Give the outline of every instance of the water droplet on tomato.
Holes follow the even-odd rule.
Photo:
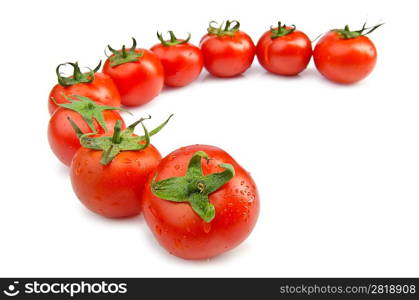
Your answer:
[[[209,233],[211,231],[212,223],[204,223],[203,227],[203,231],[206,233]]]
[[[148,207],[152,215],[157,218],[158,217],[156,212],[154,208],[151,206]]]
[[[243,186],[245,183],[246,182],[242,181],[239,183]]]
[[[180,169],[180,165],[175,165],[174,168],[175,170],[179,170]]]
[[[156,224],[155,229],[156,234],[160,236],[162,233],[162,229],[157,225]]]
[[[175,247],[180,248],[182,245],[182,243],[180,239],[175,239],[174,243],[175,241]]]
[[[82,170],[81,164],[79,162],[76,167],[75,174],[77,176],[81,174]]]

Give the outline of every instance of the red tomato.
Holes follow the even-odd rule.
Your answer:
[[[185,259],[203,259],[212,257],[234,248],[246,239],[255,225],[259,212],[259,197],[256,185],[250,175],[226,152],[216,147],[204,145],[195,145],[178,149],[164,158],[148,180],[143,196],[143,210],[145,219],[149,227],[160,244],[172,254]]]
[[[204,60],[204,65],[208,72],[215,76],[222,77],[232,77],[243,73],[250,67],[253,61],[255,53],[255,47],[251,38],[245,33],[239,30],[240,24],[236,21],[227,21],[224,29],[222,29],[222,24],[217,28],[213,27],[211,22],[206,35],[201,40],[200,45]],[[234,27],[230,28],[232,23],[236,23]]]
[[[112,106],[121,106],[121,99],[117,87],[109,76],[100,72],[96,72],[99,68],[101,63],[93,70],[87,73],[81,73],[79,66],[77,63],[66,63],[75,69],[72,77],[62,77],[59,72],[60,67],[67,64],[60,64],[56,70],[58,78],[58,84],[54,86],[49,95],[48,104],[48,109],[51,116],[58,108],[57,103],[68,103],[64,96],[78,95],[87,97],[100,104]]]
[[[186,85],[197,79],[201,72],[203,67],[203,58],[200,49],[188,42],[190,39],[190,34],[186,40],[181,40],[177,39],[173,32],[169,31],[171,39],[166,41],[163,39],[162,35],[158,33],[157,35],[161,42],[162,43],[154,45],[151,49],[159,58],[164,68],[165,80],[166,85],[174,87],[181,87]]]
[[[298,74],[306,68],[312,56],[312,49],[311,42],[305,33],[296,30],[295,26],[290,27],[285,25],[282,26],[280,21],[277,28],[273,28],[262,35],[258,42],[256,50],[258,61],[268,71],[276,74],[289,76]]]
[[[143,118],[122,131],[118,120],[114,129],[114,133],[112,137],[100,135],[90,136],[85,135],[80,138],[82,146],[76,153],[71,163],[70,176],[74,191],[79,199],[87,208],[96,213],[109,218],[129,217],[139,214],[141,210],[141,202],[144,186],[150,173],[156,168],[161,158],[159,151],[150,144],[149,134],[142,123]],[[146,134],[142,138],[132,133],[138,123],[142,124]],[[150,133],[155,134],[166,124],[168,120]]]
[[[150,51],[145,49],[136,48],[136,42],[133,38],[133,46],[128,51],[123,46],[122,50],[117,51],[108,46],[113,53],[106,61],[103,68],[103,72],[111,77],[114,81],[120,93],[122,105],[130,106],[137,106],[142,105],[150,101],[159,94],[163,86],[164,80],[164,69],[157,55]]]
[[[63,107],[58,108],[51,117],[48,126],[48,141],[53,152],[61,162],[68,166],[70,166],[72,158],[76,152],[81,146],[78,137],[68,119],[69,117],[73,120],[83,133],[89,133],[96,132],[102,134],[113,135],[113,129],[117,120],[120,120],[122,128],[125,129],[125,124],[119,113],[110,109],[110,108],[97,105],[92,102],[87,101],[82,99],[75,104],[80,104],[75,109],[75,110]],[[86,122],[83,113],[90,120],[91,126]],[[71,107],[72,103],[65,106]],[[99,121],[94,116],[101,118]],[[83,107],[83,103],[86,103],[85,107]]]
[[[371,73],[376,63],[377,55],[376,49],[374,45],[366,35],[383,24],[380,24],[371,28],[365,28],[365,23],[363,27],[360,31],[350,31],[348,25],[343,29],[332,30],[325,34],[319,41],[314,49],[313,56],[316,67],[320,73],[328,79],[335,82],[346,84],[354,83],[361,80]],[[363,31],[370,29],[365,35]]]

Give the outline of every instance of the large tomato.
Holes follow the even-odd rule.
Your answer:
[[[376,63],[377,57],[377,52],[375,47],[371,40],[365,36],[383,24],[377,25],[371,28],[366,28],[364,23],[363,29],[356,31],[351,31],[347,25],[344,29],[339,29],[331,30],[322,37],[317,44],[314,50],[313,56],[316,67],[320,73],[328,79],[335,82],[346,84],[354,83],[361,80],[371,73]],[[367,29],[368,31],[364,33]]]
[[[245,170],[226,152],[216,147],[204,145],[195,145],[178,149],[164,158],[150,177],[143,194],[143,209],[145,220],[159,243],[172,254],[185,259],[203,259],[212,257],[234,248],[246,239],[255,225],[259,212],[259,197],[256,185],[249,173]]]
[[[53,152],[61,162],[68,166],[70,166],[73,157],[77,150],[81,147],[78,135],[85,133],[94,133],[112,135],[116,121],[120,120],[122,129],[125,129],[125,124],[119,113],[114,110],[121,110],[121,108],[108,106],[102,106],[97,104],[88,98],[75,95],[72,97],[78,99],[78,101],[68,97],[64,96],[69,103],[61,104],[57,104],[60,106],[51,117],[48,126],[48,141]],[[77,134],[69,121],[70,117],[80,130]]]
[[[201,49],[204,59],[204,65],[208,72],[215,76],[222,77],[232,77],[243,73],[250,67],[253,61],[255,53],[255,46],[251,38],[244,32],[239,30],[240,26],[239,22],[235,21],[227,21],[225,27],[222,29],[223,23],[218,27],[213,27],[211,22],[208,29],[208,34],[202,37],[200,44]],[[232,28],[232,24],[235,24]]]
[[[136,48],[136,42],[133,37],[133,45],[129,50],[125,49],[125,45],[121,50],[115,50],[108,45],[109,50],[113,53],[106,61],[103,68],[103,72],[111,77],[117,86],[121,96],[121,103],[127,106],[137,106],[142,105],[150,101],[160,93],[164,83],[164,69],[157,55],[151,51],[146,49]]]
[[[200,49],[189,42],[191,36],[189,35],[187,39],[183,40],[177,39],[173,32],[169,30],[170,40],[164,40],[161,34],[157,33],[157,35],[161,43],[154,45],[151,49],[159,58],[163,65],[165,76],[165,84],[174,87],[180,87],[188,84],[197,79],[201,72],[203,67],[203,57]]]
[[[64,97],[66,96],[78,95],[87,97],[100,104],[112,106],[121,106],[121,100],[117,87],[108,75],[96,71],[100,68],[101,63],[94,69],[86,73],[82,73],[77,63],[69,63],[61,64],[57,67],[56,71],[59,83],[54,86],[49,95],[48,102],[48,109],[51,116],[58,108],[57,104],[70,102]],[[60,72],[60,68],[65,65],[70,65],[74,69],[72,77],[63,77]]]
[[[265,32],[259,40],[256,49],[257,57],[261,65],[270,72],[277,74],[290,76],[298,74],[306,68],[312,56],[312,49],[311,42],[305,33],[296,30],[295,26],[291,26],[281,25],[281,22],[278,22],[278,27]]]
[[[92,211],[103,216],[113,218],[128,217],[136,215],[141,212],[141,201],[144,185],[149,175],[157,166],[161,158],[159,151],[150,144],[150,134],[155,134],[166,124],[168,120],[150,133],[145,129],[142,118],[121,132],[121,121],[116,122],[113,136],[95,135],[82,135],[80,139],[82,146],[76,153],[71,163],[70,176],[74,192],[83,204]],[[134,129],[139,122],[143,125],[145,136],[137,136],[133,134]]]

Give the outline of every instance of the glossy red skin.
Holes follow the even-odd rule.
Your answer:
[[[165,46],[160,43],[153,46],[151,49],[159,58],[164,68],[165,80],[166,85],[174,87],[181,87],[190,83],[199,77],[203,67],[203,57],[200,49],[197,47],[189,43],[180,44],[171,46]]]
[[[201,40],[200,45],[204,60],[204,65],[207,71],[213,75],[219,77],[233,77],[241,74],[247,70],[252,64],[254,57],[256,48],[251,38],[245,33],[241,31],[236,31],[233,37],[225,35],[220,37],[214,34],[206,34]]]
[[[96,102],[103,105],[114,106],[118,107],[121,106],[121,100],[120,95],[116,86],[112,79],[108,75],[98,72],[96,72],[94,80],[90,83],[81,83],[66,87],[62,86],[58,84],[54,86],[49,95],[48,102],[48,109],[51,116],[59,107],[51,99],[52,96],[57,103],[70,103],[63,96],[63,94],[69,96],[78,95],[87,97]]]
[[[139,61],[125,63],[111,68],[109,57],[106,61],[103,67],[103,72],[111,77],[117,86],[121,96],[121,104],[128,106],[139,106],[149,102],[159,94],[164,84],[164,69],[158,57],[152,51],[145,49],[136,49],[137,54],[138,53],[144,52],[144,55],[137,60]]]
[[[375,46],[367,36],[360,36],[356,38],[348,39],[343,39],[337,32],[329,31],[317,44],[313,52],[313,56],[316,67],[320,73],[328,79],[335,82],[345,84],[354,83],[361,80],[370,74],[376,64],[377,54]]]
[[[186,259],[204,259],[212,257],[234,248],[244,241],[255,226],[259,213],[259,197],[256,185],[249,173],[244,170],[231,156],[224,151],[216,147],[204,145],[194,145],[181,148],[171,153],[162,160],[157,169],[150,177],[143,195],[143,211],[146,222],[161,246],[174,255]],[[224,170],[217,165],[221,163],[229,163],[234,166],[236,174],[230,181],[215,192],[209,195],[209,200],[215,206],[216,212],[215,217],[210,223],[206,223],[193,211],[188,203],[177,203],[157,198],[151,191],[151,182],[156,172],[157,174],[156,181],[175,176],[184,176],[189,162],[193,154],[198,151],[205,151],[211,159],[209,164],[202,162],[204,175]]]
[[[70,176],[74,192],[83,204],[92,211],[100,215],[110,218],[118,218],[135,216],[141,212],[141,202],[144,186],[150,173],[156,168],[161,158],[160,152],[153,146],[151,145],[145,149],[140,151],[124,151],[117,155],[108,165],[104,166],[100,163],[102,152],[82,147],[77,151],[73,159],[70,170]]]
[[[303,71],[307,67],[312,55],[312,49],[311,42],[305,33],[297,30],[289,34],[273,39],[271,38],[272,32],[270,31],[265,32],[259,40],[256,49],[256,53],[259,63],[268,71],[276,74],[290,76],[296,75]]]
[[[74,155],[81,146],[79,140],[67,118],[70,117],[79,127],[83,133],[91,133],[92,131],[86,122],[82,118],[80,114],[71,110],[63,108],[59,108],[51,117],[48,126],[48,141],[53,152],[61,162],[68,166],[69,166]],[[104,119],[106,123],[108,131],[106,135],[113,135],[113,129],[117,120],[121,121],[122,129],[125,129],[125,124],[119,113],[115,111],[103,111]],[[105,134],[104,131],[94,119],[95,131],[101,134]]]

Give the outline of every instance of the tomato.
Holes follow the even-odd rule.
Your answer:
[[[243,73],[250,67],[253,61],[255,53],[255,46],[251,38],[244,32],[239,30],[240,26],[239,22],[235,21],[227,21],[224,29],[222,29],[222,23],[220,27],[216,28],[212,26],[213,22],[211,22],[206,35],[201,40],[200,45],[204,60],[204,66],[208,72],[215,76],[222,77],[232,77]],[[236,26],[230,27],[234,22]]]
[[[96,71],[100,68],[101,63],[93,70],[86,73],[82,73],[77,62],[75,63],[69,63],[61,64],[57,67],[56,71],[59,83],[54,86],[49,95],[48,102],[48,109],[51,116],[58,108],[57,103],[67,103],[69,102],[64,96],[78,95],[87,97],[100,104],[112,106],[121,106],[121,99],[117,87],[108,75]],[[60,68],[65,65],[69,65],[73,67],[74,71],[72,77],[62,77],[60,73]]]
[[[205,145],[193,145],[176,150],[163,159],[157,168],[150,176],[143,193],[143,209],[145,220],[155,237],[162,246],[173,255],[187,259],[203,259],[212,257],[232,249],[245,240],[255,226],[259,212],[259,197],[256,185],[249,173],[244,170],[229,154],[219,148]]]
[[[348,25],[343,29],[338,29],[332,30],[325,34],[319,41],[314,49],[313,56],[316,67],[320,73],[328,79],[337,83],[348,84],[357,82],[363,79],[371,73],[376,63],[377,53],[375,46],[369,38],[365,36],[383,24],[377,25],[371,28],[366,28],[364,23],[363,29],[356,31],[350,31]],[[370,30],[366,33],[364,33],[365,30]]]
[[[297,30],[295,26],[281,26],[281,22],[278,22],[278,27],[265,32],[259,40],[256,47],[256,54],[260,64],[268,71],[276,74],[289,76],[296,75],[306,68],[312,56],[312,49],[311,42],[305,33]]]
[[[139,214],[141,210],[141,199],[145,183],[149,175],[157,166],[161,158],[159,151],[150,144],[150,135],[157,133],[168,121],[168,120],[150,133],[145,129],[142,118],[121,132],[121,121],[116,122],[113,136],[95,135],[81,135],[80,140],[82,147],[76,153],[72,161],[70,169],[70,177],[74,191],[82,203],[90,210],[105,217],[114,218],[129,217]],[[145,135],[141,137],[133,134],[134,128],[139,122],[144,127]]]
[[[61,162],[70,167],[72,158],[76,152],[81,146],[78,137],[70,123],[68,118],[72,119],[82,132],[79,133],[89,133],[96,132],[96,133],[112,135],[116,121],[120,120],[122,129],[125,129],[125,124],[119,113],[113,110],[121,110],[119,107],[100,106],[88,98],[80,96],[72,96],[79,101],[64,96],[68,103],[58,105],[60,106],[51,117],[48,126],[48,141],[53,152]]]
[[[121,50],[115,50],[108,46],[109,50],[113,53],[106,61],[103,68],[103,72],[111,77],[114,81],[120,93],[122,104],[128,106],[137,106],[142,105],[150,101],[160,93],[164,83],[164,69],[157,55],[151,51],[146,49],[136,48],[136,42],[133,37],[133,46],[127,51],[124,45]]]
[[[199,48],[189,43],[190,37],[190,33],[186,40],[181,40],[177,39],[173,32],[169,31],[171,39],[167,41],[163,39],[162,34],[156,33],[161,43],[154,45],[151,49],[159,58],[164,68],[165,79],[164,81],[166,85],[174,87],[181,87],[186,85],[197,79],[201,72],[203,67],[203,59],[202,54]]]

